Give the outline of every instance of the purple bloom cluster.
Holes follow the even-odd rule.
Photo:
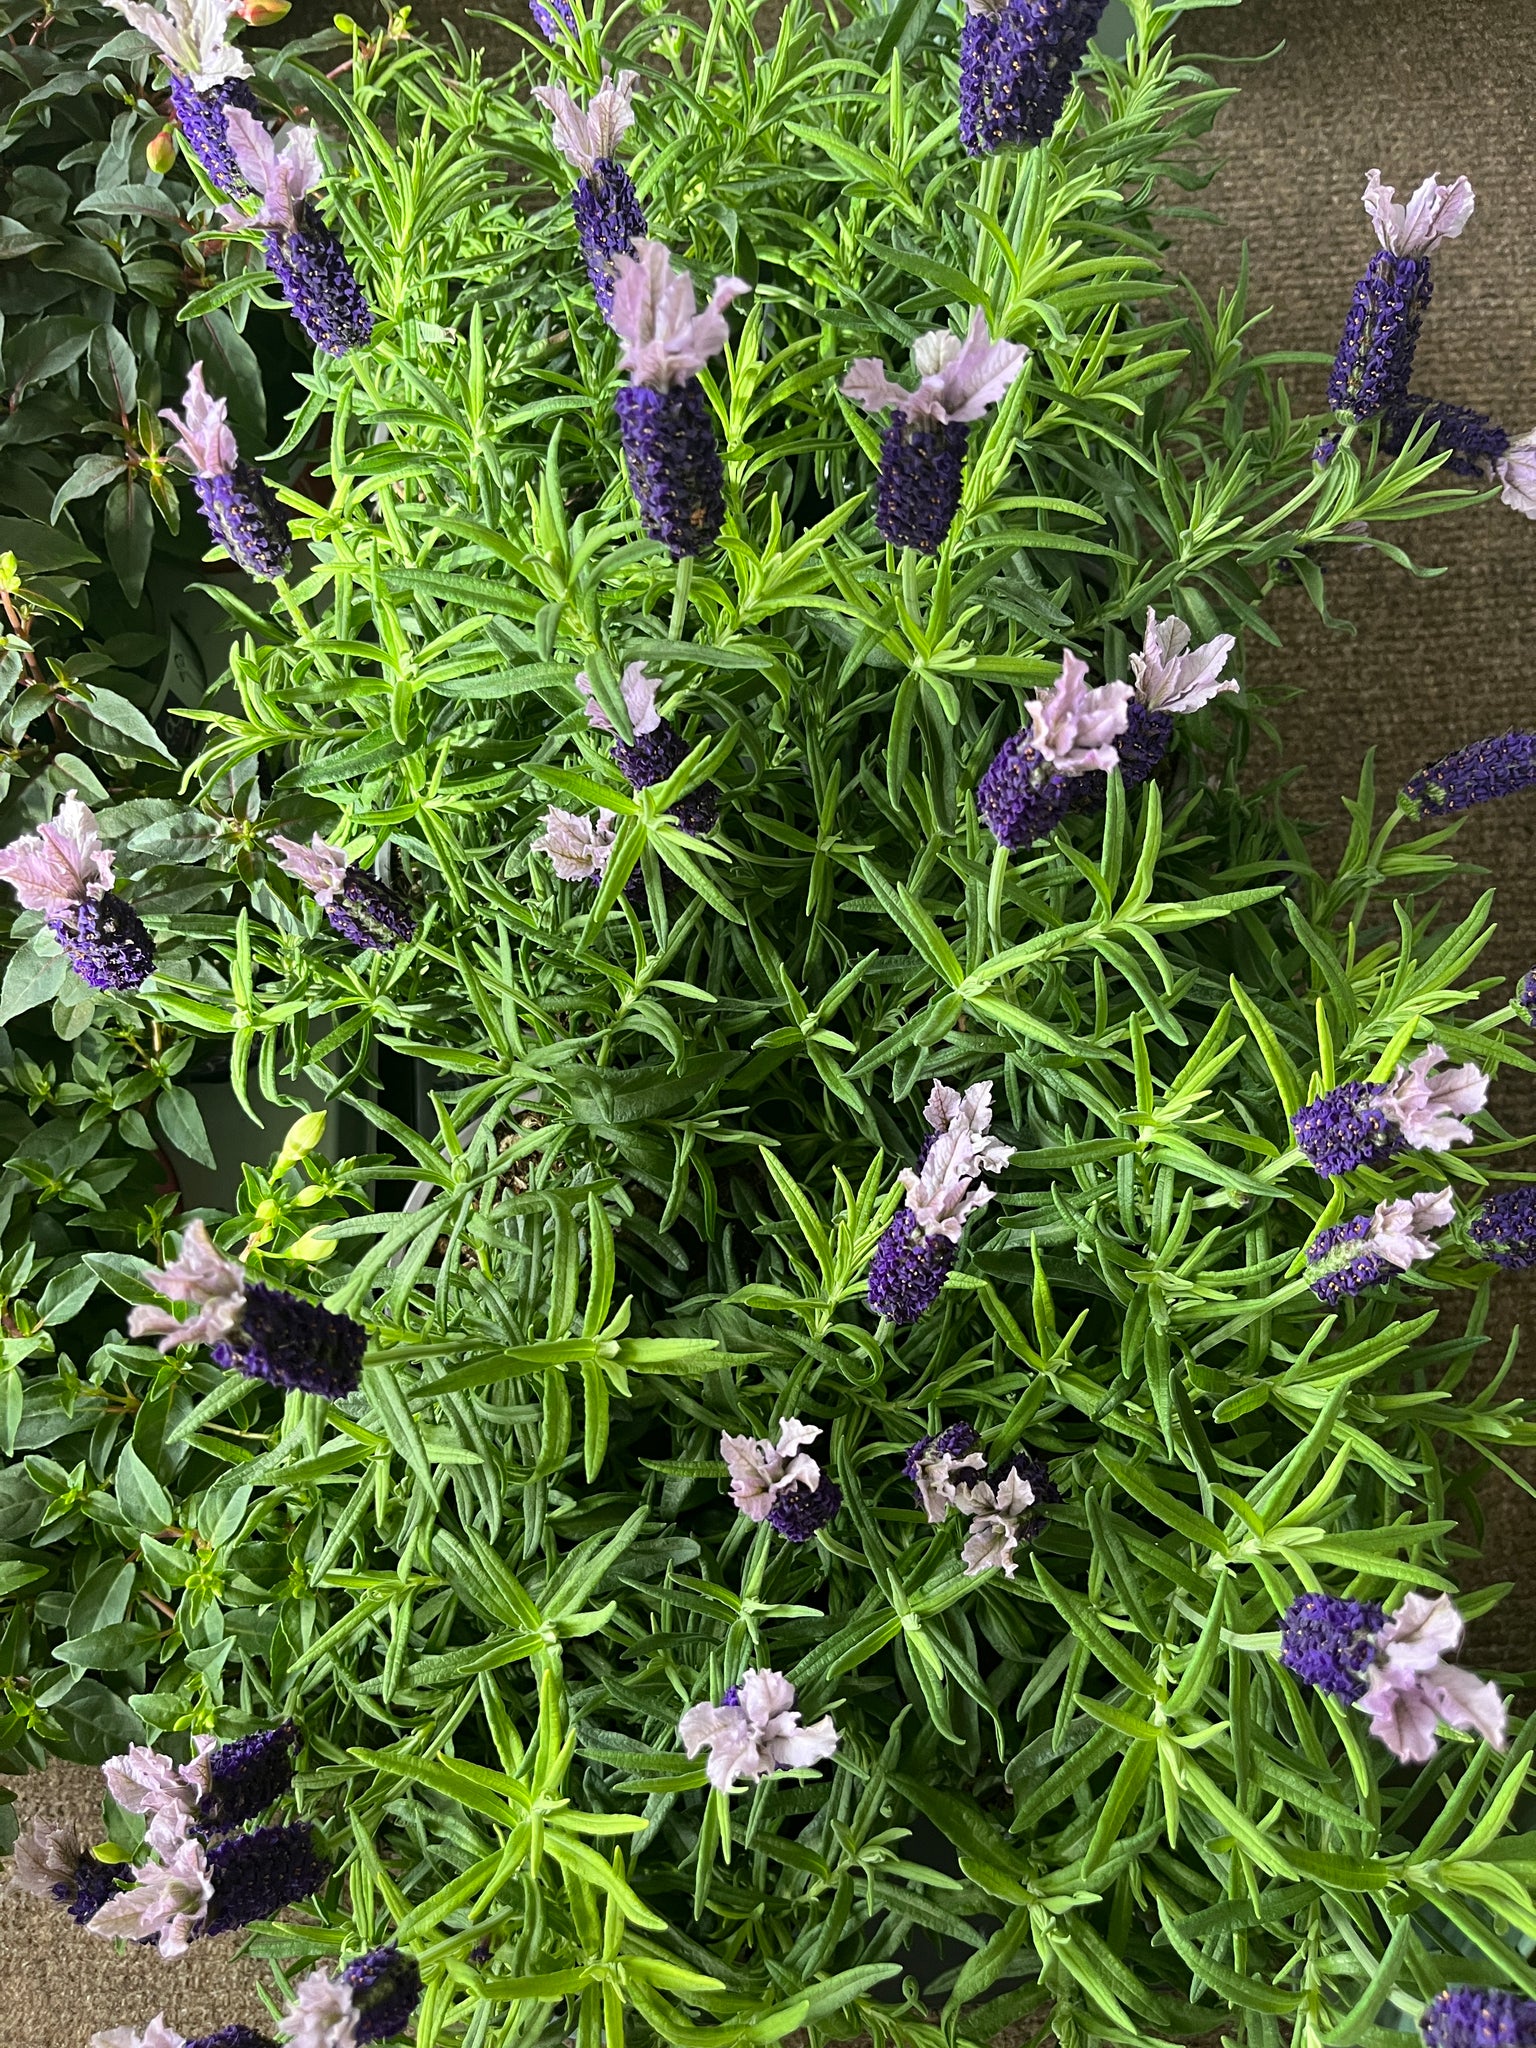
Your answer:
[[[801,1482],[787,1488],[774,1500],[766,1518],[773,1529],[787,1540],[797,1544],[808,1541],[817,1531],[831,1522],[842,1506],[842,1491],[824,1470],[814,1489]]]
[[[131,1308],[127,1325],[131,1336],[156,1336],[163,1354],[182,1345],[207,1343],[215,1364],[290,1391],[310,1392],[335,1401],[355,1391],[359,1385],[367,1332],[350,1318],[247,1279],[243,1268],[217,1250],[200,1218],[188,1223],[178,1257],[162,1269],[145,1275],[165,1300],[193,1304],[194,1314],[182,1320],[161,1306],[144,1303]]]
[[[1396,256],[1384,249],[1375,252],[1354,288],[1351,305],[1328,384],[1327,401],[1330,409],[1346,419],[1363,420],[1406,403],[1423,318],[1433,290],[1428,257]]]
[[[387,2041],[405,2030],[420,1999],[422,1986],[419,1966],[414,1958],[391,1945],[375,1949],[345,1966],[339,1978],[350,1994],[354,2013],[355,2039],[359,2045]]]
[[[620,255],[632,255],[635,245],[649,233],[646,216],[629,172],[612,157],[596,158],[590,171],[580,177],[572,195],[572,207],[584,261],[596,303],[605,317],[612,309],[614,261]]]
[[[665,390],[634,382],[617,390],[615,404],[628,474],[646,536],[663,543],[676,559],[706,553],[718,537],[724,518],[724,477],[712,420],[696,379]]]
[[[194,1812],[199,1825],[212,1831],[230,1830],[258,1817],[291,1790],[298,1731],[291,1720],[218,1746],[206,1756],[207,1787]]]
[[[924,1231],[910,1208],[899,1209],[881,1237],[871,1264],[867,1292],[871,1309],[899,1325],[914,1322],[934,1306],[958,1255],[958,1241]]]
[[[1386,1085],[1352,1081],[1343,1083],[1296,1111],[1290,1120],[1297,1143],[1319,1174],[1332,1178],[1365,1166],[1381,1166],[1404,1148],[1404,1139],[1382,1105]]]
[[[1527,1185],[1491,1192],[1482,1202],[1469,1225],[1468,1238],[1482,1255],[1508,1271],[1524,1271],[1536,1265],[1536,1185]]]
[[[1425,2048],[1536,2048],[1536,2001],[1504,1989],[1492,1989],[1462,1985],[1445,1988],[1426,2007],[1418,2023]]]
[[[960,45],[960,136],[969,155],[991,154],[1005,147],[1028,147],[1046,142],[1056,127],[1108,0],[969,0]]]
[[[942,1083],[934,1083],[924,1112],[933,1137],[924,1143],[918,1165],[900,1174],[907,1198],[882,1234],[872,1260],[867,1286],[868,1305],[879,1315],[902,1325],[917,1320],[935,1304],[954,1263],[964,1222],[991,1198],[992,1190],[979,1176],[1006,1166],[1014,1151],[991,1134],[991,1082],[976,1083],[962,1094]]]
[[[1379,1604],[1331,1597],[1320,1593],[1299,1594],[1282,1618],[1281,1662],[1306,1684],[1331,1693],[1347,1704],[1359,1699],[1367,1689],[1366,1671],[1372,1660],[1377,1636],[1385,1624],[1384,1610]]]
[[[61,801],[54,817],[0,849],[0,878],[12,885],[24,909],[42,916],[79,978],[97,991],[126,992],[138,988],[155,967],[155,945],[135,909],[113,891],[115,856],[102,842],[93,813],[71,789]]]
[[[1415,817],[1437,817],[1456,814],[1536,787],[1536,732],[1513,729],[1454,751],[1420,770],[1404,787],[1399,801]]]
[[[368,345],[375,319],[338,236],[307,200],[297,208],[292,229],[269,227],[264,242],[264,256],[287,302],[312,345],[335,358]]]
[[[337,1401],[358,1390],[367,1332],[354,1320],[260,1283],[247,1283],[244,1292],[244,1311],[239,1331],[211,1347],[214,1363],[289,1391],[301,1391]]]
[[[268,2036],[240,2023],[231,2023],[210,2034],[187,2041],[183,2048],[277,2048],[277,2044]]]
[[[976,787],[980,816],[1004,847],[1021,851],[1056,829],[1073,806],[1076,782],[1095,772],[1103,775],[1118,764],[1117,742],[1126,729],[1134,690],[1124,683],[1087,686],[1087,664],[1067,650],[1057,682],[1030,705],[1031,726],[1006,740]]]
[[[1119,771],[1127,793],[1151,780],[1168,754],[1174,731],[1174,716],[1167,711],[1150,709],[1134,696],[1126,706],[1126,727],[1115,741]],[[1108,778],[1104,771],[1090,771],[1071,780],[1069,787],[1069,808],[1074,811],[1099,810],[1106,802]]]
[[[327,842],[317,830],[307,846],[277,833],[269,840],[283,870],[309,890],[334,930],[358,949],[384,952],[415,937],[416,922],[408,906],[392,888],[350,862],[342,848]]]
[[[1370,171],[1362,199],[1381,246],[1357,282],[1328,387],[1328,404],[1342,419],[1360,421],[1407,404],[1414,360],[1424,314],[1431,300],[1430,257],[1440,244],[1461,234],[1474,209],[1474,194],[1464,177],[1446,186],[1429,176],[1404,203],[1396,200],[1394,187],[1383,184],[1378,170]]]
[[[962,1420],[916,1442],[907,1452],[903,1465],[903,1476],[916,1486],[922,1461],[927,1457],[940,1457],[955,1460],[968,1458],[980,1448],[982,1439],[971,1422]]]
[[[552,44],[558,43],[563,34],[575,34],[577,27],[575,16],[568,0],[528,0],[530,14],[540,33]]]
[[[207,90],[200,90],[187,79],[173,72],[169,83],[172,110],[186,142],[215,185],[227,193],[240,194],[249,189],[230,146],[227,129],[227,112],[238,108],[254,116],[259,114],[258,103],[244,77],[229,78]]]
[[[586,694],[585,709],[590,725],[613,736],[613,757],[633,788],[645,788],[668,779],[692,751],[685,740],[656,710],[659,680],[647,674],[642,662],[634,661],[624,669],[621,686],[633,736],[631,742],[620,741],[611,722],[591,690],[586,672],[577,673],[576,683]],[[687,792],[672,809],[671,815],[683,830],[697,837],[708,833],[718,820],[719,790],[708,781]]]
[[[1485,480],[1510,451],[1510,436],[1495,420],[1472,407],[1432,400],[1411,394],[1387,410],[1381,423],[1381,443],[1384,450],[1394,456],[1401,453],[1411,435],[1425,425],[1435,428],[1428,452],[1441,456],[1444,466],[1455,475]]]
[[[319,1892],[329,1874],[331,1863],[318,1851],[310,1824],[303,1822],[228,1835],[212,1844],[207,1851],[207,1869],[213,1888],[202,1933],[209,1937],[274,1917],[286,1907]]]
[[[274,580],[286,573],[291,559],[291,539],[287,520],[272,488],[248,460],[238,457],[228,471],[193,477],[195,493],[213,538],[246,573],[258,580]]]
[[[1324,1230],[1307,1250],[1309,1281],[1318,1299],[1330,1307],[1386,1282],[1393,1277],[1393,1269],[1370,1242],[1371,1218],[1364,1214]]]
[[[919,380],[913,390],[893,382],[879,358],[860,358],[851,364],[842,382],[841,391],[871,415],[889,411],[892,418],[882,438],[876,513],[877,529],[890,544],[933,555],[942,546],[961,503],[964,458],[970,425],[999,401],[1023,368],[1029,352],[1022,345],[992,341],[983,311],[976,309],[964,340],[943,329],[924,334],[912,346],[912,361]]]
[[[1532,968],[1521,978],[1515,997],[1515,1006],[1526,1023],[1536,1029],[1536,968]]]

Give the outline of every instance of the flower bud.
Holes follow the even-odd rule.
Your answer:
[[[285,18],[290,11],[290,0],[242,0],[232,10],[233,14],[251,27],[260,28],[271,26]]]
[[[169,172],[175,164],[176,153],[174,125],[168,123],[151,137],[145,147],[145,157],[150,170],[163,175]]]

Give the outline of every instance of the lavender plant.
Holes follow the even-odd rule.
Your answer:
[[[958,132],[967,24],[920,8],[785,9],[772,36],[746,0],[723,0],[708,24],[543,9],[548,42],[492,87],[473,61],[380,42],[305,90],[315,124],[349,141],[344,225],[379,319],[367,349],[316,358],[284,449],[311,457],[289,574],[240,632],[184,802],[226,895],[130,999],[155,1026],[225,1043],[244,1098],[300,1113],[284,1149],[227,1214],[145,1214],[142,1257],[98,1254],[93,1270],[130,1306],[78,1377],[56,1438],[16,1473],[4,1535],[46,1561],[16,1630],[43,1669],[97,1670],[164,1759],[108,1778],[110,1843],[136,1876],[98,1903],[77,1841],[26,1852],[60,1913],[181,1946],[264,1895],[253,1939],[279,1971],[273,2030],[308,2048],[398,2036],[440,2044],[886,2042],[1196,2039],[1380,2043],[1421,2019],[1432,2048],[1529,2025],[1532,1858],[1516,1819],[1533,1743],[1465,1632],[1501,1594],[1456,1589],[1478,1471],[1536,1438],[1531,1411],[1474,1368],[1500,1269],[1536,1257],[1530,1190],[1499,1116],[1530,1025],[1476,976],[1490,903],[1451,923],[1438,907],[1460,802],[1524,788],[1520,735],[1383,808],[1367,761],[1336,869],[1242,772],[1263,705],[1242,678],[1268,594],[1363,540],[1391,572],[1402,522],[1474,501],[1416,429],[1393,455],[1359,403],[1307,419],[1252,342],[1243,288],[1207,307],[1166,274],[1163,196],[1196,183],[1219,90],[1173,44],[1182,6],[1133,0],[1131,38],[1057,67],[1053,118],[971,159]],[[535,87],[588,101],[633,70],[632,186],[651,235],[615,252],[608,323]],[[300,1748],[268,1811],[204,1841],[204,1743],[292,1725]],[[871,371],[915,348],[942,450],[863,417]],[[373,1156],[332,1161],[318,1148],[326,1116],[375,1133]],[[64,1411],[57,1376],[34,1370],[23,1417]],[[929,495],[905,529],[890,515],[892,470]],[[47,1739],[50,1680],[24,1706]]]

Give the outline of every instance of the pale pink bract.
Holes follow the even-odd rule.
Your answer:
[[[1119,757],[1114,742],[1125,731],[1133,689],[1123,681],[1087,686],[1088,664],[1070,651],[1064,651],[1060,675],[1053,685],[1030,703],[1030,746],[1060,774],[1074,776],[1095,770],[1109,772],[1117,766]]]
[[[747,1670],[737,1684],[737,1703],[718,1706],[706,1703],[687,1709],[679,1719],[679,1736],[690,1759],[707,1747],[710,1753],[706,1773],[710,1785],[727,1792],[737,1781],[753,1782],[774,1770],[807,1768],[834,1754],[839,1737],[830,1716],[806,1727],[794,1707],[795,1689],[788,1679],[773,1670]]]
[[[101,840],[94,815],[72,789],[62,800],[54,818],[0,850],[0,879],[10,883],[23,907],[54,923],[70,918],[86,901],[99,901],[114,885],[114,856]]]
[[[158,416],[176,428],[179,438],[172,451],[181,456],[197,476],[208,478],[230,474],[238,460],[238,447],[227,419],[227,400],[213,397],[207,390],[201,360],[194,362],[189,371],[180,415],[170,408],[163,408]]]
[[[895,408],[911,420],[939,424],[972,422],[1000,400],[1024,366],[1030,352],[1021,344],[992,341],[984,311],[977,307],[964,340],[943,329],[920,336],[911,350],[919,381],[912,391],[892,381],[879,358],[860,358],[851,363],[840,387],[843,393],[871,414]]]
[[[1423,257],[1432,254],[1444,241],[1459,237],[1473,214],[1475,203],[1473,188],[1464,176],[1444,185],[1431,173],[1404,203],[1396,200],[1394,187],[1382,183],[1379,168],[1369,171],[1362,201],[1383,248],[1397,257]]]
[[[713,294],[703,311],[698,311],[692,278],[686,269],[675,268],[670,250],[657,240],[639,240],[633,255],[621,254],[617,258],[610,325],[625,345],[618,362],[637,384],[668,391],[697,375],[707,361],[723,349],[729,337],[724,308],[752,288],[740,278],[717,276]]]
[[[327,908],[340,894],[350,864],[342,849],[325,841],[317,830],[308,846],[278,834],[273,834],[268,844],[278,855],[281,869],[308,890],[320,907]]]
[[[164,1269],[146,1272],[145,1278],[167,1301],[194,1303],[197,1312],[183,1321],[154,1304],[137,1304],[129,1310],[128,1329],[130,1336],[157,1336],[162,1354],[184,1345],[219,1343],[239,1328],[244,1308],[244,1269],[217,1250],[202,1220],[194,1218],[186,1226],[179,1255]]]
[[[619,139],[635,123],[632,102],[639,75],[628,69],[607,78],[583,109],[562,84],[534,86],[533,94],[552,116],[554,142],[561,155],[582,174],[589,174],[599,160],[613,158]]]

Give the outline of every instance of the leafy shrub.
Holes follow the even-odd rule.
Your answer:
[[[531,91],[546,51],[489,85],[471,59],[386,42],[305,94],[351,149],[331,202],[380,318],[369,350],[311,371],[287,446],[328,429],[327,462],[289,502],[308,555],[234,649],[181,820],[211,889],[129,1016],[230,1046],[236,1084],[298,1109],[313,1089],[378,1133],[379,1155],[330,1163],[307,1117],[219,1235],[256,1278],[364,1319],[372,1337],[359,1393],[332,1405],[110,1335],[78,1384],[32,1365],[24,1414],[58,1418],[55,1441],[7,1478],[11,1557],[35,1540],[49,1572],[11,1624],[20,1711],[45,1741],[82,1681],[166,1734],[301,1720],[309,1755],[299,1794],[338,1857],[321,1923],[268,1925],[257,1945],[286,1965],[395,1938],[422,1962],[421,2043],[657,2037],[690,2048],[787,2035],[981,2039],[1046,2007],[1060,2042],[1205,2035],[1377,2043],[1448,1980],[1535,1987],[1526,1838],[1508,1832],[1529,1761],[1454,1737],[1410,1770],[1279,1663],[1279,1614],[1306,1588],[1371,1600],[1454,1586],[1454,1521],[1484,1462],[1536,1437],[1527,1407],[1474,1376],[1490,1283],[1458,1227],[1431,1265],[1325,1310],[1303,1254],[1318,1232],[1424,1180],[1412,1153],[1327,1183],[1294,1146],[1287,1119],[1321,1087],[1388,1076],[1429,1038],[1492,1075],[1529,1059],[1474,975],[1489,905],[1449,928],[1435,911],[1451,836],[1380,812],[1367,766],[1338,870],[1320,873],[1297,826],[1241,779],[1258,704],[1246,692],[1181,719],[1168,769],[1010,858],[977,819],[976,785],[1068,644],[1120,678],[1150,605],[1208,636],[1259,631],[1271,589],[1299,577],[1319,600],[1331,545],[1390,547],[1378,527],[1464,502],[1411,447],[1387,465],[1354,429],[1326,468],[1251,330],[1242,287],[1208,308],[1165,274],[1166,203],[1201,183],[1200,141],[1223,96],[1170,40],[1181,7],[1136,0],[1125,54],[1102,49],[1049,144],[970,166],[956,143],[952,25],[921,6],[820,18],[791,0],[774,41],[739,0],[699,25],[647,13],[625,37],[595,19],[553,51],[556,74],[590,93],[603,55],[643,70],[633,168],[653,233],[752,288],[701,387],[726,457],[720,550],[678,562],[639,534],[613,415],[616,348],[588,302],[561,165]],[[876,430],[837,394],[850,357],[887,358],[974,304],[1032,355],[970,446],[960,519],[936,559],[886,550],[870,521]],[[905,1328],[875,1319],[863,1293],[934,1083],[989,1083],[1012,1152],[933,1310]],[[1050,1475],[1012,1574],[964,1571],[957,1515],[930,1527],[902,1470],[914,1442],[958,1421]],[[679,1716],[771,1666],[839,1733],[835,1758],[728,1798],[679,1747]],[[766,1438],[789,1416],[813,1424],[842,1505],[812,1542],[788,1542],[726,1497],[721,1433]],[[411,905],[416,936],[384,952],[347,946],[265,847],[319,830]],[[583,711],[583,671],[612,719],[630,662],[656,673],[687,754],[663,783],[632,789]],[[534,844],[550,804],[617,823],[597,885],[560,881]],[[1464,1213],[1510,1151],[1493,1120],[1434,1167]],[[90,1263],[127,1302],[152,1298],[137,1260],[107,1251]],[[713,781],[719,826],[694,836],[668,812]]]

